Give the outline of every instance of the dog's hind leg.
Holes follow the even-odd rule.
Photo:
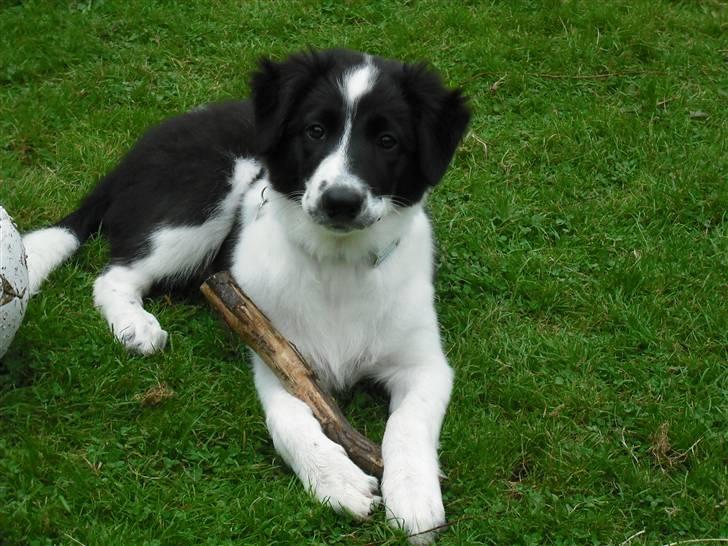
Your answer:
[[[141,258],[116,262],[97,278],[94,287],[94,303],[105,318],[117,339],[131,351],[147,354],[163,349],[168,337],[155,317],[143,309],[142,299],[156,284],[176,285],[185,284],[208,265],[218,251],[233,224],[235,216],[234,207],[230,210],[210,216],[207,221],[199,225],[158,228],[147,240],[148,252]]]
[[[155,317],[143,309],[142,299],[154,285],[162,283],[169,285],[182,284],[192,278],[212,260],[229,232],[234,220],[234,210],[224,214],[213,215],[203,224],[192,226],[167,227],[156,230],[148,240],[149,252],[142,258],[112,265],[94,282],[94,302],[105,318],[117,339],[131,351],[147,354],[163,349],[168,337]]]
[[[184,225],[163,225],[153,228],[147,228],[151,221],[147,218],[143,224],[129,222],[129,211],[143,206],[130,191],[120,198],[107,216],[107,235],[111,244],[112,264],[97,279],[94,286],[94,302],[108,323],[115,337],[129,350],[147,355],[165,347],[168,336],[155,317],[143,308],[143,297],[156,285],[178,286],[186,284],[197,277],[213,260],[238,219],[242,197],[249,186],[261,173],[261,166],[254,160],[238,159],[226,192],[218,197],[214,207],[204,213],[204,222]],[[176,203],[176,212],[194,208],[195,203],[192,199]],[[192,209],[187,216],[194,217]],[[152,213],[160,212],[158,206]]]
[[[144,354],[150,354],[165,347],[168,336],[154,316],[143,309],[142,298],[154,283],[153,277],[142,267],[134,264],[127,266],[115,265],[106,270],[94,283],[94,302],[108,323],[114,335],[128,350]]]

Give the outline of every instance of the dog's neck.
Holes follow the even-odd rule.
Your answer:
[[[319,262],[334,262],[371,268],[379,267],[393,256],[411,226],[412,220],[422,207],[421,203],[390,213],[379,221],[365,229],[342,234],[334,233],[315,223],[309,218],[299,205],[268,189],[263,195],[259,215],[272,214],[283,226],[285,234],[292,243]]]

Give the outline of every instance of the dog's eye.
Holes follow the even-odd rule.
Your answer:
[[[380,147],[386,150],[390,150],[394,148],[397,144],[397,140],[393,136],[389,134],[384,134],[379,137],[377,142]]]
[[[313,124],[306,127],[306,133],[311,139],[316,140],[322,140],[325,135],[325,130],[322,125],[318,124]]]

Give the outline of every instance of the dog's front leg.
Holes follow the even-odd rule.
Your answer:
[[[445,516],[439,481],[439,469],[437,452],[440,429],[449,400],[452,387],[453,373],[439,345],[430,335],[414,340],[404,354],[398,355],[397,367],[385,381],[391,395],[390,411],[383,442],[384,472],[382,482],[382,492],[388,518],[391,524],[402,528],[411,535],[410,542],[418,544],[427,544],[434,540],[435,532],[423,532],[445,524]]]
[[[349,458],[343,448],[326,437],[310,409],[305,403],[288,393],[274,374],[256,355],[254,359],[255,384],[266,415],[266,422],[277,452],[292,469],[303,483],[321,502],[328,503],[336,510],[348,512],[358,519],[365,519],[379,500],[377,479],[364,473]]]

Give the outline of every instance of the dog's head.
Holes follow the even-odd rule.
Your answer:
[[[331,231],[342,233],[365,228],[400,208],[418,203],[428,189],[436,185],[444,174],[469,121],[469,112],[460,91],[446,89],[438,76],[422,65],[411,65],[344,50],[333,50],[295,55],[282,62],[263,61],[252,81],[252,87],[259,152],[268,167],[270,180],[275,190],[300,204],[309,219]]]

